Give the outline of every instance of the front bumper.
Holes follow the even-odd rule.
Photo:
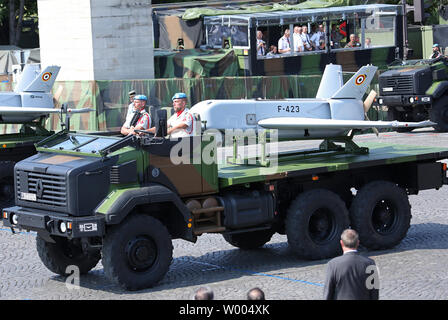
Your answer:
[[[76,217],[45,211],[33,209],[32,211],[23,207],[15,206],[13,207],[3,209],[1,219],[5,227],[9,227],[14,231],[15,229],[42,232],[52,235],[65,237],[70,239],[75,238],[96,237],[105,235],[105,222],[103,216]]]
[[[383,106],[383,105],[392,107],[395,106],[408,106],[417,105],[432,104],[432,97],[427,95],[391,95],[389,96],[381,96],[377,97],[376,102],[378,106]]]

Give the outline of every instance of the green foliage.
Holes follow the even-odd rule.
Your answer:
[[[10,10],[10,5],[9,0],[0,0],[0,44],[9,44],[13,43],[9,37],[10,24],[9,20]],[[23,23],[26,24],[25,21],[34,21],[34,25],[37,20],[37,0],[25,0],[23,10]],[[19,19],[20,11],[20,0],[14,0],[14,8],[15,24],[12,28],[16,28]],[[24,31],[30,31],[29,27]],[[35,36],[37,37],[37,32]]]

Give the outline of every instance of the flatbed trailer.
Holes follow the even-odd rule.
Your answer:
[[[353,170],[372,167],[403,163],[432,161],[436,161],[448,158],[448,149],[426,146],[415,146],[376,142],[361,143],[359,147],[364,147],[369,149],[369,153],[365,154],[357,154],[345,153],[334,155],[331,152],[327,154],[324,151],[317,156],[311,158],[304,154],[296,156],[293,161],[279,162],[274,174],[272,168],[264,168],[259,166],[243,165],[234,165],[227,163],[220,165],[218,169],[219,184],[220,188],[224,188],[242,184],[264,181],[275,180],[282,176],[291,178],[301,176],[306,176],[341,171]]]
[[[61,132],[37,144],[38,154],[19,162],[15,167],[16,206],[4,209],[2,215],[4,225],[11,228],[37,231],[37,250],[42,261],[52,272],[64,275],[68,266],[76,265],[82,275],[92,269],[101,258],[107,276],[130,291],[154,286],[167,272],[172,260],[172,239],[178,238],[194,242],[204,233],[219,233],[232,245],[242,249],[258,248],[268,242],[274,233],[286,234],[292,252],[305,259],[324,259],[333,257],[341,253],[339,242],[342,231],[349,227],[359,231],[361,244],[370,249],[391,248],[404,238],[410,225],[411,211],[408,196],[429,189],[438,189],[448,183],[446,163],[440,161],[448,158],[448,148],[397,145],[388,143],[365,143],[353,152],[336,149],[298,150],[271,155],[269,165],[236,164],[230,159],[224,163],[217,163],[216,140],[196,137],[173,140],[146,137],[140,138],[133,137],[119,138]]]

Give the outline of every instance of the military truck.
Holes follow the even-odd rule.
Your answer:
[[[378,106],[388,106],[388,116],[391,120],[406,121],[420,121],[428,119],[438,124],[433,127],[438,131],[448,132],[448,61],[446,57],[435,59],[401,61],[390,66],[390,69],[379,75],[379,89],[380,93],[377,99]],[[397,129],[397,131],[411,131],[412,128]]]
[[[448,158],[448,149],[375,143],[369,143],[356,147],[349,141],[342,147],[337,140],[325,140],[318,149],[281,152],[269,152],[267,135],[259,135],[263,161],[238,156],[239,144],[233,145],[233,155],[218,163],[218,151],[215,136],[206,134],[185,138],[169,139],[144,135],[140,136],[116,137],[80,134],[64,130],[36,144],[38,153],[16,164],[14,172],[16,206],[3,209],[2,220],[5,227],[37,232],[36,245],[39,256],[45,266],[55,274],[66,275],[67,267],[77,266],[81,275],[90,271],[101,260],[107,277],[130,291],[155,286],[167,273],[173,257],[173,238],[194,242],[204,233],[220,233],[231,245],[246,250],[260,247],[269,242],[274,233],[285,234],[292,252],[305,259],[326,259],[341,254],[339,241],[342,231],[350,226],[359,231],[363,245],[371,249],[392,248],[404,238],[410,225],[411,211],[408,195],[427,189],[437,189],[448,183],[446,164],[439,161]],[[162,120],[156,131],[167,132]]]
[[[0,208],[7,207],[14,204],[14,173],[13,169],[15,164],[16,163],[35,154],[36,150],[34,144],[55,133],[46,129],[43,125],[45,117],[43,117],[36,121],[22,124],[20,130],[16,133],[9,133],[0,135]]]

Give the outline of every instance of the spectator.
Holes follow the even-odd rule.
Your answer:
[[[331,28],[331,33],[330,38],[331,36],[331,41],[330,43],[332,48],[336,49],[340,48],[340,41],[342,40],[342,36],[339,31],[338,29],[338,25],[337,24],[333,24]]]
[[[210,288],[206,287],[201,287],[195,292],[194,299],[195,300],[213,300],[214,298],[214,294],[212,290]]]
[[[260,288],[256,287],[252,289],[247,293],[247,300],[265,300],[265,296],[263,291]]]
[[[269,49],[269,53],[268,51],[267,56],[270,56],[271,57],[276,55],[277,53],[277,47],[275,45],[271,45]]]
[[[346,44],[345,48],[355,48],[360,46],[359,42],[356,41],[356,35],[354,34],[350,34],[350,41]]]
[[[263,35],[262,31],[258,30],[257,33],[257,55],[260,56],[264,56],[266,53],[266,45],[264,40],[262,39]]]
[[[365,39],[365,43],[364,47],[367,48],[372,48],[371,40],[372,39],[368,37]]]
[[[325,40],[320,40],[319,43],[318,50],[325,50]]]
[[[294,52],[302,52],[304,51],[304,47],[303,42],[301,37],[302,29],[300,26],[296,26],[294,27],[293,40],[293,46]]]
[[[281,53],[291,53],[290,42],[289,36],[290,38],[290,31],[288,27],[286,30],[285,28],[284,35],[279,39],[278,44],[278,52]]]
[[[359,235],[354,229],[347,229],[342,233],[340,243],[343,251],[343,255],[330,260],[327,265],[327,272],[324,289],[324,298],[328,300],[378,300],[379,294],[379,282],[378,275],[374,260],[360,255],[357,250],[359,243]],[[373,287],[370,280],[373,274]]]
[[[313,45],[310,39],[308,32],[307,26],[305,25],[303,25],[302,28],[302,32],[301,36],[305,49],[305,51],[312,51],[313,49]]]
[[[322,39],[325,43],[325,35],[324,28],[322,24],[318,24],[318,29],[312,34],[311,39],[315,48],[319,48],[320,46],[320,42]],[[318,49],[321,50],[323,49]]]

